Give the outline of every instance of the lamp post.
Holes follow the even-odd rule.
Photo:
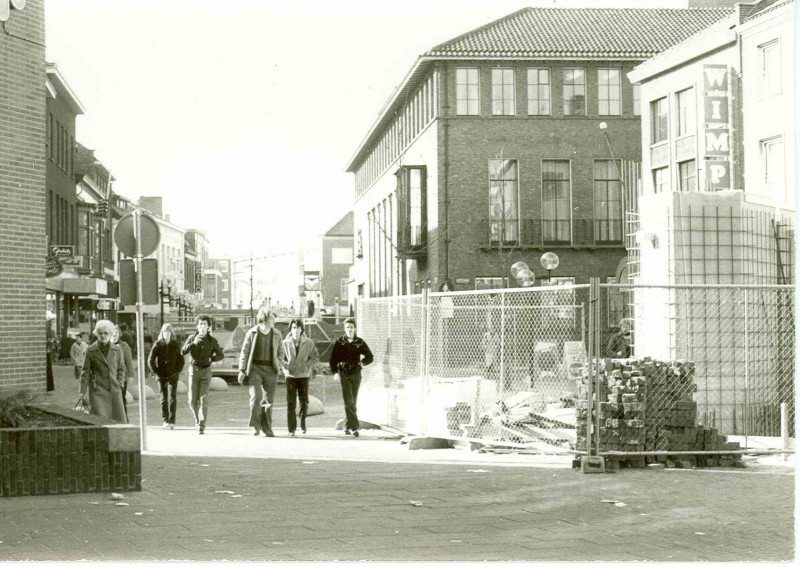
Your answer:
[[[520,286],[525,287],[533,286],[535,279],[534,273],[530,270],[528,265],[524,262],[518,261],[511,266],[511,271],[512,275],[517,281]]]
[[[547,281],[550,286],[551,275],[552,271],[558,267],[559,263],[559,259],[557,255],[553,252],[546,252],[541,256],[540,261],[541,266],[548,272]]]

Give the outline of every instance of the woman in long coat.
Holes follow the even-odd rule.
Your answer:
[[[128,414],[127,409],[127,391],[128,383],[132,381],[136,372],[136,368],[134,365],[132,352],[128,344],[121,340],[121,330],[119,326],[115,326],[112,336],[112,344],[116,344],[120,347],[125,365],[125,371],[121,381],[122,385],[122,390],[123,406],[125,410],[126,418]]]
[[[81,380],[81,392],[90,409],[91,413],[105,418],[124,423],[128,423],[123,402],[122,393],[125,371],[125,365],[122,351],[118,345],[112,344],[111,337],[114,332],[114,324],[106,320],[99,320],[96,325],[94,331],[99,340],[89,346],[86,352]]]

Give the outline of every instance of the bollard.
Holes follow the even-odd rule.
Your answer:
[[[605,458],[600,456],[581,456],[581,470],[583,474],[601,473],[605,473]]]
[[[788,419],[786,403],[782,402],[780,405],[781,433],[782,445],[782,449],[785,451],[782,453],[783,461],[787,461],[788,457],[788,437],[789,439],[788,430]]]

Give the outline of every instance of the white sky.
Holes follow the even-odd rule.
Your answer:
[[[94,151],[116,178],[115,191],[135,201],[141,195],[163,195],[165,212],[179,226],[206,230],[213,255],[243,256],[291,246],[291,237],[320,235],[344,215],[353,203],[353,178],[343,169],[389,97],[418,57],[433,46],[527,6],[684,7],[687,0],[548,1],[498,0],[46,0],[47,59],[58,67],[87,110],[77,123],[77,140]]]

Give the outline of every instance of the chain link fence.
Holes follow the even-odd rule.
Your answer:
[[[587,420],[594,422],[596,450],[618,452],[726,450],[724,435],[781,436],[781,403],[785,404],[794,436],[794,292],[790,286],[627,286],[603,284],[592,298],[589,285],[545,286],[533,288],[442,293],[362,300],[359,309],[359,333],[372,348],[376,362],[365,368],[359,404],[364,419],[411,434],[519,445],[540,452],[586,451]],[[589,397],[588,380],[592,376],[594,395]],[[588,356],[595,356],[591,374],[588,370]]]

